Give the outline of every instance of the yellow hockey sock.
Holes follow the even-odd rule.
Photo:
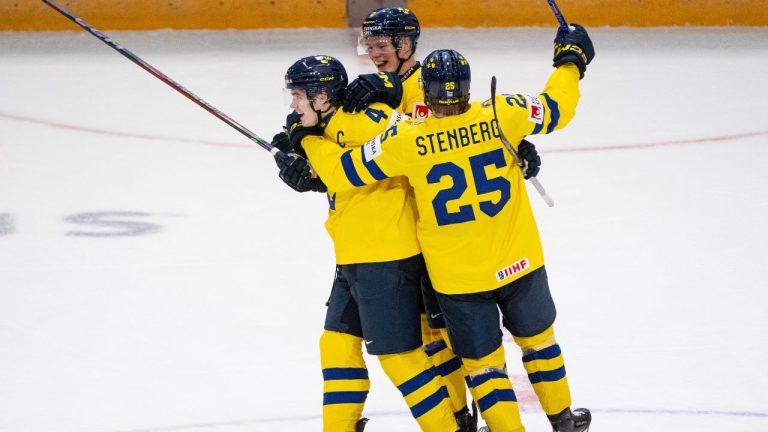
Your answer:
[[[547,415],[554,415],[559,413],[571,405],[571,397],[561,350],[555,339],[553,327],[549,327],[548,329],[537,335],[525,338],[521,337],[514,337],[515,341],[522,350],[523,354],[522,360],[530,381],[538,397],[543,409]]]
[[[324,381],[323,414],[323,432],[354,432],[356,423],[360,419],[370,386],[368,375],[362,352],[362,338],[347,334],[325,330],[320,339],[320,345],[321,363]]]
[[[422,431],[431,432],[452,432],[458,429],[450,403],[447,389],[443,384],[442,378],[438,375],[426,354],[420,348],[403,353],[378,356],[384,371],[400,391]]]
[[[468,379],[470,390],[484,420],[493,432],[525,432],[521,420],[517,400],[506,370],[503,345],[492,353],[479,359],[462,359],[465,368],[469,374]]]
[[[430,358],[435,367],[438,374],[442,376],[449,393],[450,398],[453,411],[458,412],[467,407],[467,390],[465,380],[465,376],[461,361],[452,350],[448,341],[443,339],[442,331],[431,329],[431,338],[432,342],[424,346],[424,351]]]

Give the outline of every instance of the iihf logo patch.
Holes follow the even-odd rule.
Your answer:
[[[542,124],[544,119],[544,106],[538,98],[532,96],[524,95],[529,102],[529,121],[539,124]]]
[[[508,278],[529,268],[530,264],[528,258],[524,258],[496,272],[496,278],[499,283],[500,282]]]
[[[412,111],[413,119],[418,120],[423,120],[429,116],[429,108],[424,103],[420,102],[414,102]]]

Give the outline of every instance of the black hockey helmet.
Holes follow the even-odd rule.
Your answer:
[[[400,7],[388,7],[377,9],[370,13],[365,19],[362,24],[361,37],[366,38],[376,36],[387,36],[392,38],[392,42],[394,46],[399,48],[400,42],[402,38],[407,37],[411,39],[414,52],[420,33],[420,25],[418,20],[414,14],[409,9]]]
[[[443,49],[431,52],[423,61],[421,71],[421,79],[426,105],[450,105],[469,102],[471,76],[469,64],[463,56],[455,50]]]
[[[322,92],[326,93],[330,102],[334,105],[340,105],[343,98],[343,93],[348,83],[347,73],[341,62],[333,57],[325,55],[317,55],[301,58],[288,68],[285,77],[286,89],[302,89],[306,91],[308,100],[314,100],[317,95]]]

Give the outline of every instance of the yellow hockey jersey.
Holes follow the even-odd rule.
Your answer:
[[[414,189],[419,215],[417,233],[435,290],[448,294],[472,293],[496,289],[542,266],[544,262],[542,248],[521,171],[499,138],[499,130],[490,101],[474,102],[464,114],[440,118],[430,116],[422,122],[407,121],[391,127],[373,140],[340,156],[336,145],[317,137],[306,137],[302,143],[324,154],[324,159],[335,159],[337,169],[326,169],[320,176],[330,189],[341,191],[354,187],[367,187],[383,178],[405,175]],[[523,94],[497,95],[496,100],[498,117],[506,137],[515,147],[526,135],[548,133],[566,126],[573,117],[580,96],[578,68],[565,64],[553,72],[541,94],[533,96]]]
[[[332,187],[328,188],[329,213],[325,226],[333,241],[337,264],[383,262],[408,258],[421,252],[416,235],[416,224],[417,214],[415,204],[409,194],[408,180],[404,177],[386,178],[383,174],[375,173],[377,179],[383,181],[358,188],[339,191]],[[350,114],[339,110],[335,112],[324,129],[324,137],[332,141],[331,145],[343,155],[330,159],[324,156],[318,146],[308,142],[303,144],[311,165],[321,178],[332,177],[332,173],[339,161],[346,166],[353,164],[350,158],[351,151],[403,119],[403,115],[384,104],[377,103],[356,114]]]

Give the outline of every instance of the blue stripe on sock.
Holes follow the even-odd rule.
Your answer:
[[[557,127],[559,120],[560,115],[559,108],[557,102],[550,98],[548,94],[542,92],[542,95],[546,100],[551,112],[551,120],[546,133],[550,133]]]
[[[440,340],[429,344],[423,348],[428,357],[430,357],[447,348],[447,344],[444,340]]]
[[[504,373],[494,370],[495,371],[488,372],[478,376],[474,376],[469,378],[468,385],[473,388],[478,386],[492,379],[508,379],[508,375]]]
[[[529,381],[533,384],[536,384],[542,382],[554,382],[564,378],[566,375],[565,367],[564,366],[552,371],[539,371],[532,373],[528,374]]]
[[[328,368],[322,370],[323,376],[324,381],[337,380],[346,380],[365,379],[369,379],[368,373],[367,369],[363,368]]]
[[[510,389],[496,389],[487,395],[481,398],[477,401],[480,411],[486,411],[497,403],[500,402],[516,402],[516,397],[514,391]]]
[[[432,409],[441,403],[444,399],[449,398],[449,395],[446,387],[444,385],[434,393],[412,407],[411,406],[411,411],[414,418],[418,418]]]
[[[522,357],[522,362],[529,362],[535,360],[550,360],[555,358],[561,355],[561,351],[560,346],[556,344],[542,350],[533,352]]]
[[[436,368],[438,374],[444,377],[446,377],[460,368],[462,364],[460,359],[457,357],[453,357],[453,358],[438,366]]]
[[[397,387],[403,396],[405,397],[422,387],[433,380],[436,375],[435,368],[433,367],[426,370]]]
[[[339,404],[352,403],[364,403],[368,395],[368,391],[343,391],[339,392],[329,392],[324,394],[323,401],[323,405]]]
[[[357,187],[364,186],[365,184],[358,174],[355,168],[351,155],[352,150],[350,150],[341,155],[341,160],[343,169],[347,178],[351,184]]]

